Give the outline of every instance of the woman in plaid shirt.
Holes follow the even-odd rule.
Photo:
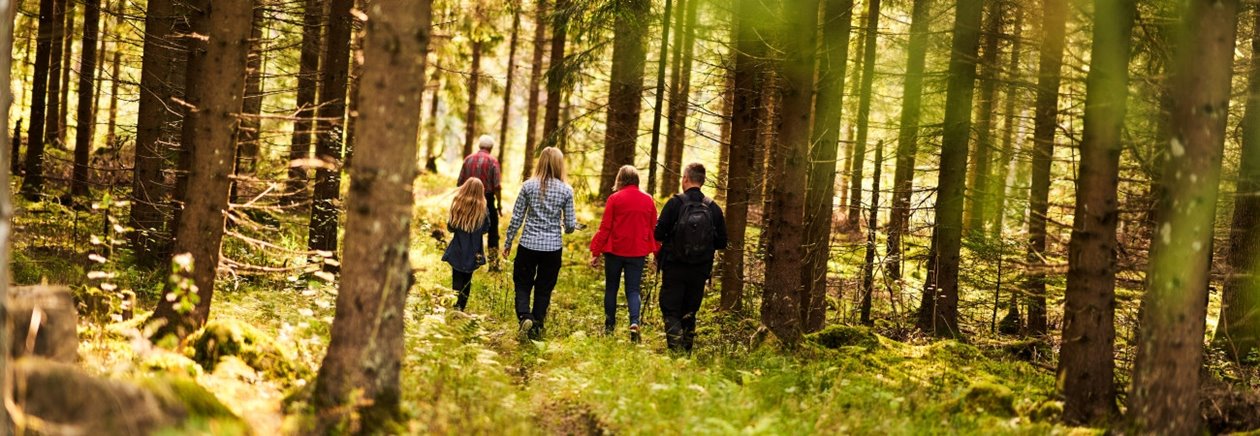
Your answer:
[[[540,338],[552,293],[557,283],[562,257],[562,234],[573,233],[577,228],[574,207],[574,194],[572,189],[565,181],[565,171],[562,152],[553,146],[542,150],[532,178],[524,183],[515,203],[502,256],[508,258],[517,233],[521,233],[520,245],[514,262],[513,279],[515,287],[515,307],[522,331],[532,339]],[[534,303],[531,308],[531,295]]]

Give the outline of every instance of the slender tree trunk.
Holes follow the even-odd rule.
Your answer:
[[[331,0],[324,64],[321,70],[320,89],[325,90],[320,97],[322,101],[317,112],[319,137],[315,156],[326,164],[316,170],[308,245],[310,250],[320,252],[323,257],[337,258],[339,209],[337,205],[340,194],[340,184],[343,156],[342,152],[347,92],[349,84],[350,42],[353,31],[353,19],[351,15],[354,0]],[[325,263],[324,269],[335,271],[333,264]]]
[[[0,146],[0,177],[0,279],[0,309],[6,309],[9,294],[11,247],[10,240],[14,231],[12,221],[14,210],[11,197],[10,167],[2,164],[7,160],[14,160],[15,156],[2,156],[6,152]],[[0,83],[12,83],[12,59],[14,30],[16,22],[14,18],[20,2],[8,1],[0,5],[0,13],[4,18],[0,23]],[[13,93],[0,93],[0,119],[10,120]],[[12,341],[11,329],[7,323],[0,323],[0,350],[11,350]],[[9,428],[10,417],[7,408],[0,408],[0,422],[6,423],[0,430],[0,435],[11,435]],[[9,360],[9,353],[0,353],[0,374],[8,374]],[[8,128],[0,134],[0,144],[8,140]]]
[[[1242,124],[1242,147],[1235,203],[1230,234],[1228,258],[1230,270],[1223,289],[1221,315],[1213,342],[1214,347],[1223,351],[1237,362],[1247,359],[1260,347],[1260,248],[1256,244],[1260,239],[1260,32],[1253,32],[1251,43],[1252,47],[1245,112]],[[1253,21],[1260,26],[1260,8],[1253,10]]]
[[[971,127],[972,100],[976,76],[976,62],[980,39],[980,29],[984,0],[958,0],[954,29],[947,90],[945,115],[933,235],[928,278],[925,284],[917,325],[920,330],[939,337],[954,337],[962,335],[958,328],[959,264],[961,253],[962,219],[968,146]]]
[[[871,105],[877,48],[876,44],[879,31],[880,0],[866,0],[868,6],[864,32],[861,89],[858,95],[857,126],[857,135],[853,146],[854,150],[850,181],[849,209],[846,227],[852,230],[858,230],[860,225],[863,176],[869,128]]]
[[[266,8],[262,5],[256,5],[254,9],[249,52],[247,62],[247,73],[242,113],[238,135],[237,151],[235,160],[234,179],[230,193],[230,203],[239,203],[242,183],[255,178],[260,145],[262,105],[264,96],[263,82],[264,66],[264,33],[266,14]]]
[[[804,268],[799,259],[799,252],[804,243],[805,192],[809,167],[810,124],[813,113],[813,97],[819,0],[792,0],[784,3],[785,28],[781,32],[784,58],[779,65],[781,73],[782,112],[777,146],[781,151],[781,161],[776,164],[778,179],[774,184],[772,210],[777,224],[767,229],[770,249],[766,262],[766,283],[762,304],[762,322],[779,338],[787,344],[795,344],[800,338],[803,328],[800,307],[800,297],[803,287]]]
[[[309,197],[308,169],[295,163],[311,158],[312,141],[315,136],[314,129],[319,79],[324,11],[328,0],[304,0],[302,38],[299,59],[299,69],[297,77],[296,111],[289,153],[290,166],[287,173],[286,194],[283,198],[284,204],[289,205],[298,203]]]
[[[1128,83],[1129,44],[1135,11],[1134,0],[1097,0],[1095,4],[1096,15],[1089,72],[1075,214],[1069,249],[1070,262],[1065,297],[1063,344],[1058,376],[1065,398],[1064,421],[1077,425],[1105,424],[1116,411],[1114,374],[1114,292],[1116,268],[1116,225],[1119,217],[1117,191]]]
[[[881,140],[876,146],[875,155],[875,168],[872,177],[872,194],[870,198],[866,251],[863,272],[863,292],[860,310],[860,322],[864,325],[869,326],[873,325],[872,310],[875,289],[874,272],[876,267],[878,216],[879,192],[880,178],[882,174],[883,151],[884,145]]]
[[[1046,308],[1046,279],[1045,254],[1047,243],[1046,229],[1051,165],[1053,158],[1058,109],[1067,7],[1065,0],[1047,0],[1045,6],[1042,47],[1040,51],[1040,60],[1035,108],[1033,145],[1029,204],[1028,234],[1029,242],[1026,260],[1028,270],[1023,292],[1029,300],[1027,332],[1039,337],[1047,333]]]
[[[560,129],[561,113],[561,104],[564,98],[564,83],[568,76],[565,51],[570,16],[574,13],[572,9],[572,0],[555,0],[555,9],[551,15],[552,37],[550,43],[550,52],[549,67],[547,73],[546,95],[547,99],[544,117],[543,136],[542,147],[556,146],[562,142]]]
[[[25,158],[25,176],[22,183],[21,192],[27,199],[35,200],[42,191],[43,177],[43,157],[46,144],[45,129],[49,100],[55,100],[50,80],[60,77],[54,73],[53,59],[59,59],[59,46],[55,54],[53,48],[60,45],[60,29],[63,24],[61,8],[64,0],[40,0],[39,24],[32,90],[32,99],[28,130],[28,146]]]
[[[990,191],[992,135],[998,77],[1000,48],[999,44],[1007,7],[1004,3],[994,2],[989,5],[981,60],[980,91],[976,125],[976,141],[973,155],[974,160],[970,177],[970,191],[965,209],[964,231],[983,235],[984,222],[987,218],[987,205],[991,197]]]
[[[634,165],[636,144],[638,138],[646,54],[645,40],[647,29],[647,18],[650,12],[650,2],[646,0],[620,0],[615,7],[618,13],[616,18],[611,81],[610,85],[607,121],[605,132],[603,169],[598,194],[604,199],[611,194],[618,169],[623,165]]]
[[[653,123],[650,148],[648,193],[655,193],[657,185],[657,176],[660,140],[662,111],[664,104],[664,96],[667,91],[665,87],[665,80],[670,38],[671,15],[673,11],[673,0],[665,0],[661,29],[662,35],[658,61],[658,67],[656,75],[655,102],[653,109]],[[683,19],[676,20],[681,23]]]
[[[760,120],[758,116],[762,102],[764,58],[768,47],[763,39],[764,21],[759,18],[768,15],[768,8],[760,0],[737,0],[735,15],[737,34],[734,71],[733,116],[731,122],[731,142],[729,155],[728,190],[725,214],[729,244],[727,250],[723,251],[720,307],[726,311],[741,309],[745,282],[744,269],[747,247],[746,239],[749,207],[758,177],[752,171],[758,157],[757,148]]]
[[[119,101],[121,66],[122,61],[121,56],[121,45],[117,41],[113,52],[110,76],[110,99],[108,105],[106,144],[111,149],[120,150],[117,138],[118,102]]]
[[[180,215],[173,252],[190,257],[188,268],[173,275],[163,292],[178,298],[161,298],[151,320],[158,325],[157,338],[172,334],[182,338],[204,325],[210,310],[226,217],[232,167],[244,91],[254,0],[212,0],[197,0],[189,3],[189,20],[191,31],[207,38],[187,40],[189,47],[185,88],[185,98],[190,107],[183,124],[185,156],[191,159],[186,184],[197,188],[187,190],[184,212]]]
[[[100,0],[83,0],[85,8],[78,92],[78,104],[76,122],[76,143],[74,151],[74,161],[71,190],[72,196],[85,197],[90,194],[89,181],[89,161],[93,140],[93,130],[95,123],[95,113],[92,101],[94,94],[96,62],[99,34],[100,10]]]
[[[727,72],[722,92],[721,121],[719,144],[719,163],[718,174],[715,182],[716,186],[715,200],[724,204],[727,198],[729,187],[729,175],[731,132],[731,121],[733,117],[734,94],[733,71],[734,55],[731,53],[729,64],[722,66]],[[737,44],[738,36],[732,35],[730,46],[734,48]],[[732,29],[738,26],[732,25]]]
[[[321,417],[316,433],[323,434],[356,415],[361,417],[360,427],[351,422],[351,428],[363,433],[388,432],[403,418],[400,406],[402,396],[400,375],[404,354],[405,301],[412,279],[409,259],[411,218],[414,202],[412,183],[418,174],[414,159],[418,151],[414,138],[418,134],[431,11],[430,0],[410,2],[376,1],[367,6],[367,32],[363,47],[362,108],[356,133],[363,148],[350,172],[350,193],[347,200],[346,263],[331,334],[330,348],[320,368],[312,399]]]
[[[145,15],[145,36],[141,75],[136,138],[135,162],[129,223],[132,229],[131,240],[138,261],[143,265],[152,267],[169,260],[164,258],[169,249],[171,229],[166,228],[169,191],[163,172],[169,150],[178,144],[182,128],[183,106],[176,102],[183,100],[187,56],[185,48],[186,40],[177,36],[187,32],[186,10],[171,0],[150,0]]]
[[[822,2],[824,10],[821,52],[818,60],[819,78],[814,109],[808,187],[805,201],[807,212],[805,222],[804,291],[801,297],[802,317],[805,332],[820,331],[824,325],[827,306],[827,266],[831,253],[831,235],[840,128],[843,114],[843,97],[851,29],[853,0],[827,0]]]
[[[906,74],[904,81],[901,111],[900,115],[893,188],[892,210],[889,218],[885,272],[891,282],[900,284],[902,276],[902,241],[909,228],[915,165],[918,149],[917,145],[920,120],[923,83],[931,0],[914,0],[913,4],[908,45],[907,49],[908,55]]]
[[[1015,155],[1016,147],[1017,113],[1020,109],[1015,105],[1019,99],[1020,81],[1022,77],[1020,70],[1024,8],[1018,4],[1012,2],[1009,6],[1013,9],[1014,19],[1012,45],[1007,71],[1007,86],[1004,99],[1003,143],[998,164],[998,172],[995,179],[1001,183],[995,188],[994,211],[990,219],[990,236],[996,240],[1001,238],[1004,227],[1004,220],[1007,213],[1005,209],[1008,189],[1011,185],[1008,179],[1016,162]]]
[[[472,155],[474,143],[477,139],[479,99],[478,95],[481,78],[481,62],[483,42],[478,40],[470,42],[471,50],[470,72],[468,82],[468,104],[465,121],[465,138],[461,156]]]
[[[512,12],[512,29],[509,41],[509,51],[504,92],[502,116],[498,141],[500,142],[498,160],[502,163],[506,161],[507,149],[509,144],[508,135],[511,117],[512,96],[514,89],[514,81],[516,69],[516,60],[521,17],[521,6],[519,1],[513,0],[511,4]]]
[[[62,125],[58,122],[60,114],[61,95],[64,84],[62,80],[62,72],[65,67],[65,51],[66,19],[68,10],[72,5],[72,0],[57,0],[57,8],[54,14],[54,31],[52,42],[52,59],[49,71],[49,88],[47,100],[48,110],[44,124],[45,128],[44,137],[57,148],[62,146],[58,142]]]
[[[70,73],[73,68],[73,44],[76,33],[76,6],[80,0],[65,0],[66,10],[65,24],[63,32],[63,46],[61,62],[61,78],[58,82],[60,86],[58,110],[55,114],[56,118],[55,142],[59,148],[65,148],[70,89]],[[47,136],[54,137],[51,133]]]
[[[534,158],[538,143],[537,124],[540,102],[540,90],[543,74],[544,53],[546,46],[546,24],[549,13],[547,0],[538,0],[536,7],[534,43],[531,65],[531,74],[529,84],[529,92],[527,106],[527,117],[525,157],[522,174],[522,180],[528,179],[533,171]]]
[[[659,196],[665,197],[678,192],[682,171],[682,162],[687,131],[687,120],[690,109],[690,86],[695,47],[697,14],[700,0],[686,0],[685,19],[678,21],[686,26],[676,26],[677,33],[676,42],[681,42],[674,48],[675,61],[673,83],[669,105],[668,124],[665,152],[664,172],[660,182]]]
[[[441,70],[440,65],[435,65],[431,80],[434,89],[430,102],[430,111],[425,128],[428,132],[426,140],[425,153],[425,167],[428,172],[433,173],[437,173],[437,164],[439,143],[438,138],[440,134],[437,122],[440,106],[442,85],[440,72]],[[530,160],[526,158],[526,163]]]
[[[1200,414],[1185,412],[1186,398],[1198,398],[1203,359],[1203,347],[1215,215],[1235,49],[1239,7],[1238,0],[1194,0],[1183,15],[1185,21],[1171,80],[1174,102],[1169,153],[1163,181],[1167,195],[1160,199],[1158,240],[1153,242],[1138,338],[1138,351],[1134,367],[1131,412],[1138,431],[1156,431],[1183,435],[1204,431]]]

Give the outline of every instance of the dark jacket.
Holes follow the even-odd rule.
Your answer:
[[[673,250],[671,246],[674,228],[682,211],[683,201],[674,195],[663,207],[654,232],[656,240],[662,244],[661,252],[658,258],[663,264],[673,262]],[[722,210],[715,202],[709,202],[715,233],[713,251],[709,251],[705,264],[711,269],[715,250],[727,249],[728,241],[726,226]],[[700,201],[706,197],[699,188],[691,188],[684,193],[691,201]]]
[[[469,232],[453,227],[448,222],[448,230],[454,235],[443,256],[442,261],[447,262],[457,272],[472,273],[485,263],[485,255],[483,237],[490,229],[490,222],[488,218],[476,232]]]

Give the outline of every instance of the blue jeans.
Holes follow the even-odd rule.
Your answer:
[[[640,325],[641,297],[641,288],[642,278],[646,262],[646,257],[623,257],[605,253],[605,265],[606,283],[604,301],[606,319],[605,324],[606,329],[612,330],[616,325],[617,296],[624,271],[624,277],[626,292],[630,315],[630,325]]]

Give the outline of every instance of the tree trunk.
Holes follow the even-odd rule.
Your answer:
[[[238,135],[234,174],[230,197],[230,203],[236,204],[240,202],[241,185],[255,178],[260,145],[262,105],[264,96],[263,86],[265,41],[264,29],[267,9],[261,5],[256,5],[254,9],[249,52],[247,62],[247,73],[242,113]]]
[[[1017,146],[1015,142],[1018,123],[1016,116],[1019,110],[1016,105],[1019,99],[1020,83],[1022,76],[1020,72],[1020,56],[1021,52],[1024,9],[1020,5],[1013,3],[1009,5],[1013,9],[1014,19],[1012,45],[1007,71],[1007,88],[1005,92],[1002,151],[998,160],[999,168],[996,179],[1000,184],[995,188],[994,211],[990,220],[991,227],[990,234],[996,240],[1002,237],[1006,212],[1007,189],[1012,185],[1008,179],[1016,162],[1015,155]]]
[[[1239,7],[1238,0],[1194,0],[1182,15],[1185,21],[1171,80],[1174,103],[1171,128],[1172,137],[1163,182],[1166,195],[1160,199],[1158,241],[1153,241],[1138,339],[1138,351],[1134,366],[1131,412],[1138,431],[1156,431],[1182,435],[1204,431],[1201,414],[1185,412],[1186,399],[1198,398],[1203,359],[1203,348],[1213,234],[1225,130],[1228,111]]]
[[[656,75],[655,102],[653,109],[653,125],[651,133],[651,143],[650,148],[648,193],[656,193],[658,163],[661,127],[661,118],[665,92],[665,81],[670,38],[671,14],[674,8],[671,0],[665,0],[661,29],[662,35],[658,60],[658,67]],[[678,22],[683,21],[679,18]]]
[[[10,242],[13,232],[12,220],[14,212],[11,196],[10,166],[5,166],[3,162],[14,159],[14,156],[4,156],[3,147],[0,147],[0,173],[0,279],[0,313],[6,313],[11,273],[11,266]],[[12,59],[14,31],[16,23],[14,19],[17,9],[17,2],[10,1],[4,3],[4,7],[0,7],[0,16],[6,17],[0,23],[0,83],[12,83]],[[10,120],[13,99],[13,93],[0,93],[0,119]],[[8,322],[0,323],[0,350],[11,350],[12,336]],[[7,408],[0,408],[0,422],[6,423],[0,431],[0,435],[12,434],[9,428],[10,417]],[[9,374],[9,353],[0,353],[0,374]],[[10,139],[6,127],[0,134],[0,145]],[[20,127],[17,131],[20,136]]]
[[[1213,340],[1214,347],[1223,351],[1235,361],[1247,360],[1260,346],[1260,248],[1255,245],[1260,239],[1260,32],[1254,32],[1251,42],[1252,47],[1245,112],[1242,124],[1242,149],[1229,244],[1229,259],[1230,271],[1223,289],[1220,321]],[[1260,26],[1260,8],[1253,11],[1253,21]]]
[[[324,21],[324,10],[327,5],[327,0],[304,0],[302,38],[299,59],[299,69],[297,77],[296,111],[289,153],[290,166],[287,173],[286,194],[283,201],[288,205],[299,203],[308,197],[308,170],[303,166],[295,165],[296,162],[310,158],[312,149],[312,140],[315,136],[314,128],[320,72],[322,30]]]
[[[312,399],[321,417],[316,433],[323,434],[356,415],[361,416],[359,432],[372,433],[387,431],[403,418],[400,408],[401,397],[400,372],[404,355],[405,300],[412,280],[409,257],[411,218],[414,202],[412,183],[418,174],[414,159],[418,151],[414,138],[418,134],[431,8],[429,0],[410,2],[376,1],[367,6],[367,33],[364,41],[363,103],[356,133],[363,148],[350,172],[350,194],[347,199],[346,262],[327,354],[320,368]]]
[[[678,193],[680,181],[683,175],[683,151],[684,143],[687,139],[687,116],[690,111],[690,97],[692,97],[692,61],[696,56],[696,18],[701,0],[689,0],[687,4],[687,26],[675,38],[681,40],[682,58],[677,57],[680,49],[674,48],[675,75],[673,91],[669,98],[669,126],[668,133],[665,137],[665,172],[660,179],[660,198]]]
[[[121,44],[116,41],[113,53],[110,76],[110,99],[108,105],[106,144],[111,149],[119,150],[120,146],[117,139],[117,133],[118,107],[121,78]]]
[[[431,173],[437,173],[437,164],[439,143],[438,138],[440,134],[437,122],[440,107],[442,86],[440,65],[435,65],[430,81],[433,83],[432,87],[434,88],[430,102],[430,112],[425,129],[428,133],[426,139],[425,151],[424,155],[425,159],[425,170]],[[530,160],[526,158],[526,163]]]
[[[989,5],[990,10],[986,18],[986,27],[981,62],[979,102],[975,129],[976,135],[970,179],[970,192],[965,209],[964,231],[983,235],[984,222],[987,218],[987,207],[991,197],[990,190],[992,137],[992,129],[998,80],[1000,45],[1003,19],[1007,8],[1004,3],[994,2]]]
[[[874,273],[876,266],[875,262],[877,246],[878,212],[880,178],[882,174],[883,151],[884,145],[881,140],[876,146],[875,157],[875,168],[872,177],[872,194],[870,198],[866,251],[863,272],[863,291],[860,309],[860,322],[864,325],[873,326],[872,310],[875,288]]]
[[[188,267],[172,275],[162,294],[175,296],[160,299],[152,318],[160,326],[155,337],[159,338],[171,334],[182,338],[204,325],[209,315],[228,205],[231,173],[244,91],[254,0],[213,0],[190,1],[189,20],[191,31],[207,38],[186,40],[189,46],[184,98],[190,107],[183,124],[185,157],[189,158],[187,184],[197,188],[188,190],[176,232],[174,253],[190,256]]]
[[[976,61],[978,53],[982,12],[985,0],[958,0],[948,78],[939,176],[935,209],[935,229],[933,233],[929,270],[918,315],[917,327],[924,332],[940,337],[956,337],[961,335],[958,325],[958,280],[961,251],[962,219],[968,146],[971,125],[972,101],[976,76]]]
[[[357,127],[359,109],[360,79],[362,75],[362,58],[364,38],[365,23],[360,19],[361,15],[355,14],[352,24],[352,31],[350,65],[348,73],[346,122],[343,130],[345,134],[343,149],[343,168],[353,167],[353,161],[357,140]],[[354,8],[358,10],[363,10],[365,4],[374,0],[356,0]]]
[[[62,8],[65,0],[40,0],[39,25],[32,91],[31,109],[28,130],[28,146],[25,158],[25,175],[21,187],[21,192],[28,200],[36,200],[42,191],[44,150],[46,145],[45,129],[47,120],[47,114],[50,110],[55,113],[55,108],[48,108],[49,102],[56,99],[52,81],[59,79],[59,70],[61,29],[64,24]]]
[[[308,244],[309,250],[319,252],[322,257],[337,258],[340,184],[343,157],[342,151],[349,73],[350,42],[353,30],[353,19],[351,15],[354,0],[331,0],[327,38],[325,45],[324,64],[321,70],[320,89],[325,90],[320,97],[322,101],[317,112],[319,137],[316,149],[316,158],[326,163],[316,170]],[[324,270],[335,271],[334,264],[325,262]]]
[[[850,182],[849,209],[846,226],[849,230],[859,230],[862,202],[863,176],[869,128],[871,105],[877,48],[876,44],[879,31],[880,0],[866,0],[868,7],[863,37],[861,89],[858,95],[857,126],[857,134],[854,142]]]
[[[531,71],[527,109],[526,145],[522,175],[522,181],[532,176],[535,153],[538,143],[537,124],[540,101],[540,90],[543,74],[544,53],[546,46],[546,21],[549,14],[547,0],[538,0],[536,7],[534,43],[531,65]]]
[[[484,42],[478,40],[470,41],[471,49],[470,69],[467,88],[468,92],[468,104],[465,121],[465,137],[461,157],[471,155],[477,138],[479,99],[478,95],[481,78],[481,59]]]
[[[187,32],[186,9],[172,0],[150,0],[145,15],[145,32],[140,87],[136,137],[135,161],[129,225],[133,229],[131,240],[138,261],[143,265],[153,267],[168,261],[165,256],[169,251],[171,229],[166,227],[169,191],[163,172],[169,150],[178,144],[182,128],[183,106],[176,102],[183,100],[187,57],[184,39],[176,37]]]
[[[929,21],[930,17],[930,0],[914,0],[910,28],[907,66],[903,89],[894,175],[892,208],[887,229],[888,238],[885,271],[890,282],[900,285],[902,262],[902,240],[908,231],[911,212],[911,204],[920,120],[923,83]]]
[[[851,29],[853,0],[827,0],[823,2],[824,13],[821,53],[819,60],[817,96],[814,108],[815,114],[810,152],[810,164],[808,185],[805,202],[807,209],[805,222],[804,291],[801,297],[802,316],[804,332],[820,331],[824,326],[827,306],[827,266],[831,253],[831,235],[840,128],[843,114],[843,97]]]
[[[74,164],[72,174],[71,194],[76,197],[85,197],[90,194],[89,181],[89,161],[93,140],[93,130],[95,123],[95,113],[93,104],[97,53],[99,34],[100,10],[100,0],[84,0],[85,10],[78,92],[78,103],[76,121],[76,143],[74,151]]]
[[[1040,51],[1040,59],[1035,110],[1029,205],[1028,232],[1029,243],[1026,259],[1028,269],[1023,291],[1029,301],[1027,330],[1029,334],[1039,336],[1047,334],[1046,305],[1046,277],[1045,254],[1047,243],[1046,231],[1051,165],[1053,160],[1058,111],[1060,75],[1063,57],[1065,28],[1067,12],[1065,0],[1047,0],[1044,16],[1042,47]]]
[[[547,98],[544,119],[542,147],[556,146],[561,143],[563,133],[559,132],[561,117],[561,107],[564,91],[564,83],[568,76],[565,53],[565,49],[570,15],[574,13],[572,9],[572,0],[555,0],[555,9],[551,15],[552,37],[550,43],[549,67],[547,73],[546,96]]]
[[[506,161],[506,154],[509,142],[508,134],[511,117],[512,98],[514,87],[514,81],[516,69],[516,59],[521,17],[521,6],[519,1],[513,0],[511,4],[512,14],[512,29],[509,44],[509,51],[503,100],[502,118],[500,126],[498,159],[501,164]]]
[[[781,150],[781,161],[776,164],[778,177],[774,184],[772,210],[777,224],[765,230],[771,247],[766,261],[766,282],[762,305],[761,320],[779,339],[788,344],[795,344],[801,337],[803,326],[801,322],[800,297],[803,287],[804,268],[799,259],[799,252],[805,241],[804,231],[806,176],[809,169],[810,123],[813,112],[813,93],[819,0],[792,0],[784,3],[785,26],[780,32],[784,58],[780,63],[781,79],[782,109],[778,140],[775,145]]]
[[[636,142],[638,138],[646,54],[645,39],[647,28],[647,18],[650,13],[650,2],[646,0],[620,0],[614,7],[617,12],[615,26],[612,72],[609,94],[608,111],[605,133],[603,168],[598,196],[605,198],[612,193],[618,169],[623,165],[633,165],[635,161]]]
[[[721,95],[722,103],[720,115],[721,119],[719,145],[719,163],[718,174],[715,181],[715,187],[716,193],[714,198],[717,202],[725,204],[729,188],[729,173],[731,133],[731,121],[733,117],[734,106],[734,85],[733,80],[734,60],[735,54],[730,53],[727,63],[722,66],[726,73],[723,88]],[[734,49],[738,39],[738,35],[731,35],[730,46]],[[736,33],[736,25],[732,24],[732,33]]]
[[[1129,44],[1135,10],[1133,0],[1097,0],[1095,4],[1096,17],[1087,88],[1084,125],[1073,231],[1069,246],[1069,268],[1065,297],[1062,351],[1058,376],[1065,398],[1064,421],[1075,425],[1105,424],[1116,411],[1114,374],[1114,292],[1116,269],[1116,227],[1119,217],[1117,191],[1128,85]]]
[[[61,77],[59,81],[60,87],[58,109],[55,121],[55,142],[61,149],[66,146],[67,114],[69,106],[70,84],[70,73],[73,68],[73,44],[76,31],[76,6],[80,0],[66,0],[66,21],[63,32],[63,46],[61,62]],[[48,136],[54,136],[51,132]]]
[[[744,290],[744,270],[747,246],[746,239],[749,207],[756,184],[757,177],[752,170],[758,157],[756,145],[761,121],[758,116],[762,102],[764,58],[768,48],[763,38],[764,20],[759,20],[768,14],[768,9],[764,3],[758,0],[737,0],[735,14],[737,35],[734,73],[733,114],[731,122],[731,140],[729,156],[728,190],[725,214],[728,237],[728,248],[723,252],[720,307],[725,311],[741,309]]]

